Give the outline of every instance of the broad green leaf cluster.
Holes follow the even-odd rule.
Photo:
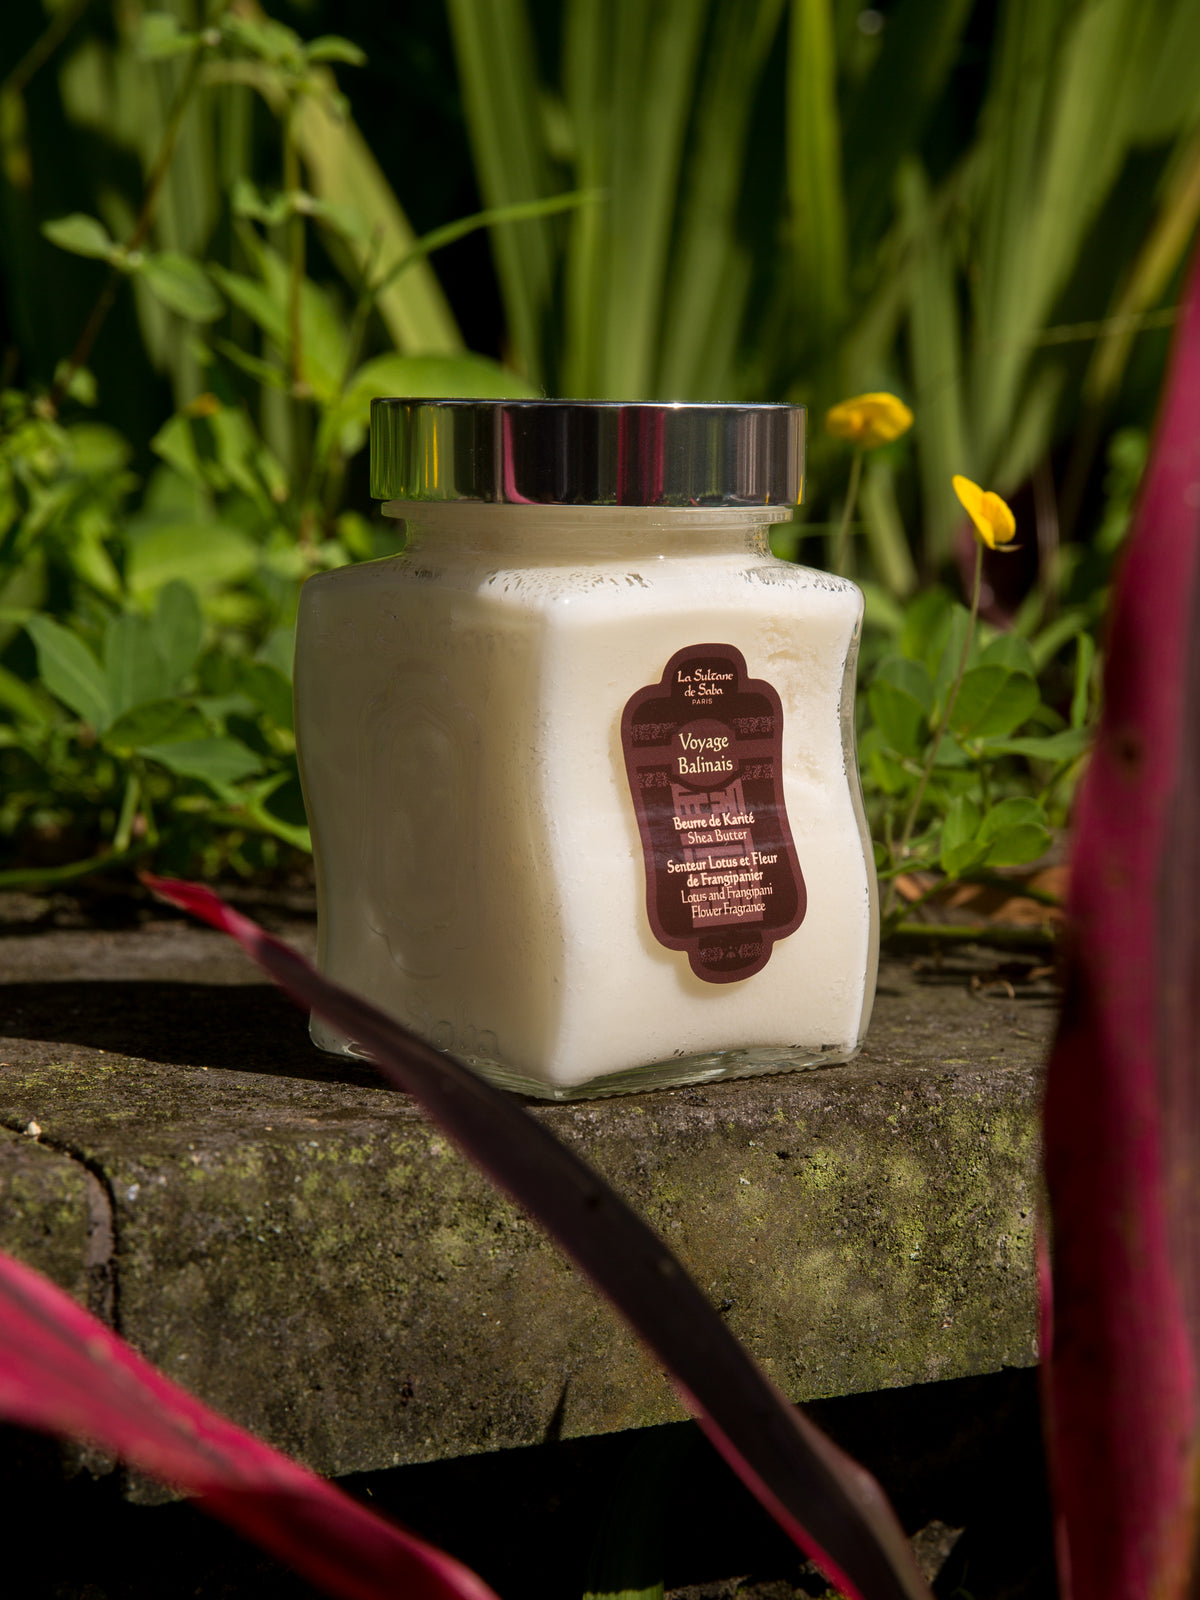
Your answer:
[[[368,154],[360,150],[327,64],[361,65],[361,51],[333,35],[306,42],[279,21],[215,4],[205,27],[189,30],[172,11],[117,16],[129,29],[109,63],[128,88],[161,82],[168,111],[150,121],[149,174],[136,219],[71,212],[41,225],[47,243],[90,264],[95,301],[46,392],[7,388],[0,400],[0,828],[23,852],[11,881],[48,883],[151,853],[165,866],[256,872],[282,866],[309,846],[295,760],[291,697],[292,634],[299,587],[310,572],[394,552],[398,541],[346,506],[346,474],[365,442],[370,400],[378,393],[524,395],[529,384],[438,330],[429,292],[428,253],[497,217],[471,218],[415,240],[393,199],[380,219],[349,198],[319,192],[330,157],[304,159],[313,127],[338,126],[334,149],[359,178],[345,192],[369,197],[381,182]],[[105,403],[86,364],[93,342],[131,284],[147,341],[171,373],[179,402],[142,447],[87,414]],[[198,128],[218,144],[230,95],[259,98],[276,117],[276,185],[239,171],[229,188],[225,232],[180,248],[186,168],[196,169]],[[416,285],[406,318],[420,348],[410,355],[391,347],[382,297]],[[342,284],[309,271],[318,249],[342,266]],[[533,205],[535,216],[579,203],[570,195]]]
[[[1037,644],[1012,631],[968,638],[968,611],[940,587],[928,590],[875,634],[872,664],[865,669],[865,708],[858,748],[881,878],[887,881],[902,873],[932,871],[952,880],[1027,865],[1044,856],[1066,819],[1067,804],[1087,750],[1095,705],[1096,659],[1092,635],[1079,629],[1074,636],[1070,704],[1064,713],[1055,702],[1061,681],[1054,673],[1039,677]]]

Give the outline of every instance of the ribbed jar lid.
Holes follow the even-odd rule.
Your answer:
[[[371,402],[371,494],[381,500],[428,501],[465,500],[512,504],[692,507],[791,505],[802,499],[805,450],[805,408],[789,405],[615,403],[594,401],[384,399]]]

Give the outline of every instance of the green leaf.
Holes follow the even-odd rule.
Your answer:
[[[113,261],[120,256],[121,250],[99,219],[80,213],[73,213],[45,223],[41,226],[41,232],[51,243],[73,254],[91,258]]]
[[[195,322],[212,322],[224,313],[224,301],[199,263],[178,253],[165,251],[145,258],[140,267],[140,275],[156,298],[173,311]]]
[[[218,736],[172,742],[160,742],[142,747],[141,754],[181,776],[199,779],[209,783],[219,794],[225,787],[262,770],[263,758],[235,739]]]
[[[843,153],[853,246],[851,257],[861,261],[875,246],[887,216],[898,163],[917,143],[946,78],[959,59],[959,39],[972,9],[970,0],[902,0],[888,8],[880,48],[867,77],[853,97],[845,128]]]
[[[257,279],[213,265],[210,272],[229,301],[248,314],[281,352],[288,352],[292,339],[289,313],[290,275],[286,261],[261,242],[255,250],[261,278]],[[330,296],[306,277],[301,286],[301,336],[305,375],[317,399],[329,405],[338,398],[345,361],[346,337],[341,318]]]
[[[792,0],[788,60],[787,111],[787,171],[793,245],[796,249],[800,297],[812,324],[827,336],[835,332],[845,310],[847,277],[846,217],[841,162],[841,133],[837,102],[837,70],[831,0]]]
[[[348,39],[334,35],[322,35],[304,45],[304,54],[309,62],[339,62],[355,66],[364,66],[367,61],[366,53],[358,46]]]
[[[341,420],[367,424],[371,398],[390,396],[465,398],[537,398],[541,393],[534,386],[488,357],[479,355],[407,357],[392,353],[379,356],[360,367],[352,379],[340,409]]]
[[[286,373],[277,365],[242,350],[227,339],[217,339],[214,346],[219,352],[262,386],[286,392],[291,388]]]
[[[264,643],[259,653],[259,659],[273,666],[290,682],[292,675],[295,647],[295,631],[294,626],[281,625],[273,630]]]
[[[932,683],[923,664],[901,658],[893,658],[881,663],[868,692],[868,704],[874,722],[887,743],[899,754],[916,759],[923,749],[928,731],[928,718],[933,702]]]
[[[1049,848],[1051,837],[1044,809],[1035,800],[1019,797],[1001,802],[986,813],[979,828],[978,840],[988,847],[982,863],[989,867],[1022,865],[1038,859]]]
[[[116,716],[142,703],[162,698],[169,688],[163,663],[156,648],[150,623],[146,617],[130,612],[113,617],[106,630],[104,645],[105,670],[109,702]]]
[[[297,209],[310,216],[330,229],[347,241],[362,244],[370,240],[371,230],[366,220],[356,206],[308,196],[302,196],[303,204],[297,204]]]
[[[292,686],[287,677],[274,666],[262,661],[242,662],[237,679],[241,688],[258,706],[262,708],[276,725],[289,730],[293,728],[293,705]]]
[[[197,43],[199,35],[181,30],[177,17],[165,12],[152,12],[142,16],[137,41],[137,54],[142,61],[164,60],[191,51]]]
[[[110,555],[102,542],[99,532],[78,525],[75,538],[69,549],[68,560],[71,568],[84,581],[116,603],[120,602],[122,589],[119,575]]]
[[[1031,825],[1004,830],[987,851],[983,864],[989,867],[997,867],[1025,865],[1037,860],[1050,848],[1051,835],[1047,827]]]
[[[112,711],[104,674],[94,654],[78,636],[46,616],[37,615],[28,619],[25,625],[35,645],[41,681],[50,692],[99,732],[103,732],[111,722]]]
[[[306,94],[296,104],[291,127],[313,190],[321,198],[352,206],[371,223],[371,240],[349,241],[343,251],[335,251],[335,261],[347,257],[346,269],[355,293],[364,276],[385,277],[414,246],[414,234],[392,190],[352,119],[323,94]],[[401,278],[379,293],[375,305],[395,345],[402,350],[436,353],[461,350],[464,344],[437,278],[428,261],[417,259]],[[316,67],[313,74],[320,81],[326,69]]]
[[[36,691],[22,679],[6,668],[0,666],[0,705],[6,706],[15,716],[18,721],[39,729],[48,726],[47,705]]]
[[[447,0],[446,10],[455,51],[464,112],[475,159],[475,175],[485,204],[490,207],[542,198],[552,191],[553,179],[545,148],[536,44],[527,5],[514,0]],[[553,301],[556,270],[553,221],[543,220],[497,231],[491,243],[506,313],[507,329],[518,367],[534,381],[544,375],[549,309]],[[649,163],[654,153],[645,148],[642,159]]]
[[[174,579],[186,581],[201,592],[245,579],[257,569],[259,557],[257,547],[243,534],[217,523],[189,523],[158,524],[138,534],[131,542],[126,565],[126,578],[130,591],[136,597],[149,596]]]
[[[298,71],[304,66],[303,45],[298,35],[286,25],[269,18],[260,20],[234,13],[223,18],[222,30],[230,40],[240,46],[249,54],[270,65]]]
[[[162,587],[157,596],[151,625],[155,646],[164,666],[168,689],[174,689],[193,667],[200,653],[203,635],[203,619],[199,601],[190,585],[179,579],[174,579]]]
[[[952,801],[942,827],[940,854],[940,863],[944,871],[954,877],[986,854],[986,844],[981,845],[978,840],[981,818],[979,807],[969,796],[959,795]]]
[[[1050,735],[988,741],[984,747],[985,753],[1012,754],[1053,763],[1059,763],[1074,760],[1086,751],[1091,741],[1090,733],[1082,728],[1070,728]]]
[[[64,359],[56,364],[54,379],[55,384],[59,384],[66,380],[66,394],[81,404],[91,407],[96,405],[98,396],[97,386],[94,374],[88,369],[84,367],[72,369],[70,362]]]
[[[876,670],[875,681],[885,681],[904,691],[915,699],[928,716],[932,711],[934,702],[932,682],[928,671],[922,663],[899,657],[892,657],[883,661]]]
[[[662,103],[649,135],[657,141],[689,111],[692,121],[683,144],[667,274],[661,285],[661,345],[656,392],[693,398],[724,393],[752,289],[742,221],[746,182],[747,151],[760,100],[763,75],[780,31],[785,0],[757,0],[753,6],[726,3],[708,6],[710,22],[694,74],[684,74],[682,101]],[[643,73],[654,74],[657,65],[651,57],[644,62]],[[600,115],[605,112],[602,77]]]
[[[963,514],[949,487],[952,473],[972,471],[972,454],[965,406],[957,251],[953,231],[934,217],[925,172],[916,159],[903,164],[896,187],[902,226],[909,237],[910,302],[909,342],[915,391],[921,398],[915,435],[921,489],[926,562],[936,569],[949,562],[954,532]]]
[[[181,476],[206,488],[210,487],[207,482],[192,427],[192,419],[178,412],[168,419],[149,442],[155,453]]]
[[[957,742],[950,738],[944,738],[940,740],[934,766],[937,771],[974,767],[976,763],[974,755],[961,747]]]
[[[858,740],[859,765],[868,772],[875,785],[884,793],[891,795],[897,794],[912,786],[913,778],[894,754],[888,750],[878,727],[868,726]]]
[[[1086,629],[1088,619],[1086,614],[1081,608],[1062,613],[1030,640],[1037,672],[1043,671],[1063,647]]]
[[[97,422],[84,422],[73,425],[66,430],[74,470],[87,476],[104,476],[117,474],[131,460],[132,448],[127,440],[113,428]]]
[[[288,196],[277,192],[267,198],[253,181],[240,174],[235,181],[231,192],[230,203],[234,216],[253,218],[267,226],[276,227],[286,220],[292,209]]]
[[[958,673],[969,628],[969,612],[960,603],[953,603],[946,615],[939,633],[931,639],[931,652],[936,651],[936,669],[934,673],[936,705],[945,706],[950,688]],[[968,666],[977,652],[977,636],[972,639],[968,661]]]
[[[875,628],[898,639],[904,626],[905,612],[894,596],[877,584],[865,579],[856,579],[864,598],[864,628]],[[780,528],[793,532],[798,524],[776,524],[772,529],[772,541]]]
[[[1072,728],[1082,728],[1087,720],[1090,701],[1090,681],[1096,653],[1095,643],[1090,634],[1082,633],[1077,638],[1074,683],[1070,716]]]
[[[137,750],[167,742],[203,739],[209,733],[208,722],[197,708],[175,699],[160,699],[137,705],[117,718],[104,734],[103,741],[108,748],[116,750]]]
[[[979,653],[979,664],[999,665],[1007,667],[1012,671],[1022,672],[1036,678],[1036,669],[1032,651],[1026,640],[1010,632],[1000,632]]]
[[[947,591],[939,585],[918,593],[905,608],[899,642],[900,654],[912,660],[924,662],[931,672],[936,668],[943,651],[953,603]]]
[[[1010,734],[1025,721],[1039,704],[1040,697],[1036,680],[1026,672],[1013,672],[1007,666],[991,664],[972,667],[964,676],[950,719],[953,732],[960,738],[982,738]]]
[[[893,461],[880,452],[873,452],[866,462],[860,498],[868,548],[873,565],[887,589],[895,596],[909,596],[918,586],[918,576],[900,510],[896,489],[896,475]]]

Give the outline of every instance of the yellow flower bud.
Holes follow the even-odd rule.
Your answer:
[[[849,441],[866,450],[894,441],[913,425],[913,413],[899,398],[887,392],[864,394],[841,402],[828,411],[825,418],[825,429],[835,437]]]
[[[990,549],[1009,544],[1016,532],[1015,516],[1006,502],[994,492],[981,490],[976,484],[964,477],[955,474],[952,481],[957,496],[973,522],[979,539]]]

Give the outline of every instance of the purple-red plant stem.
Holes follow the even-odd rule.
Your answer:
[[[1105,706],[1095,751],[1077,804],[1068,907],[1071,939],[1065,1009],[1050,1064],[1045,1113],[1045,1156],[1051,1220],[1053,1347],[1046,1352],[1046,1400],[1063,1595],[1078,1600],[1172,1600],[1195,1593],[1200,1478],[1198,1362],[1200,1336],[1200,711],[1200,262],[1193,261],[1153,447],[1114,596],[1105,677]]]

